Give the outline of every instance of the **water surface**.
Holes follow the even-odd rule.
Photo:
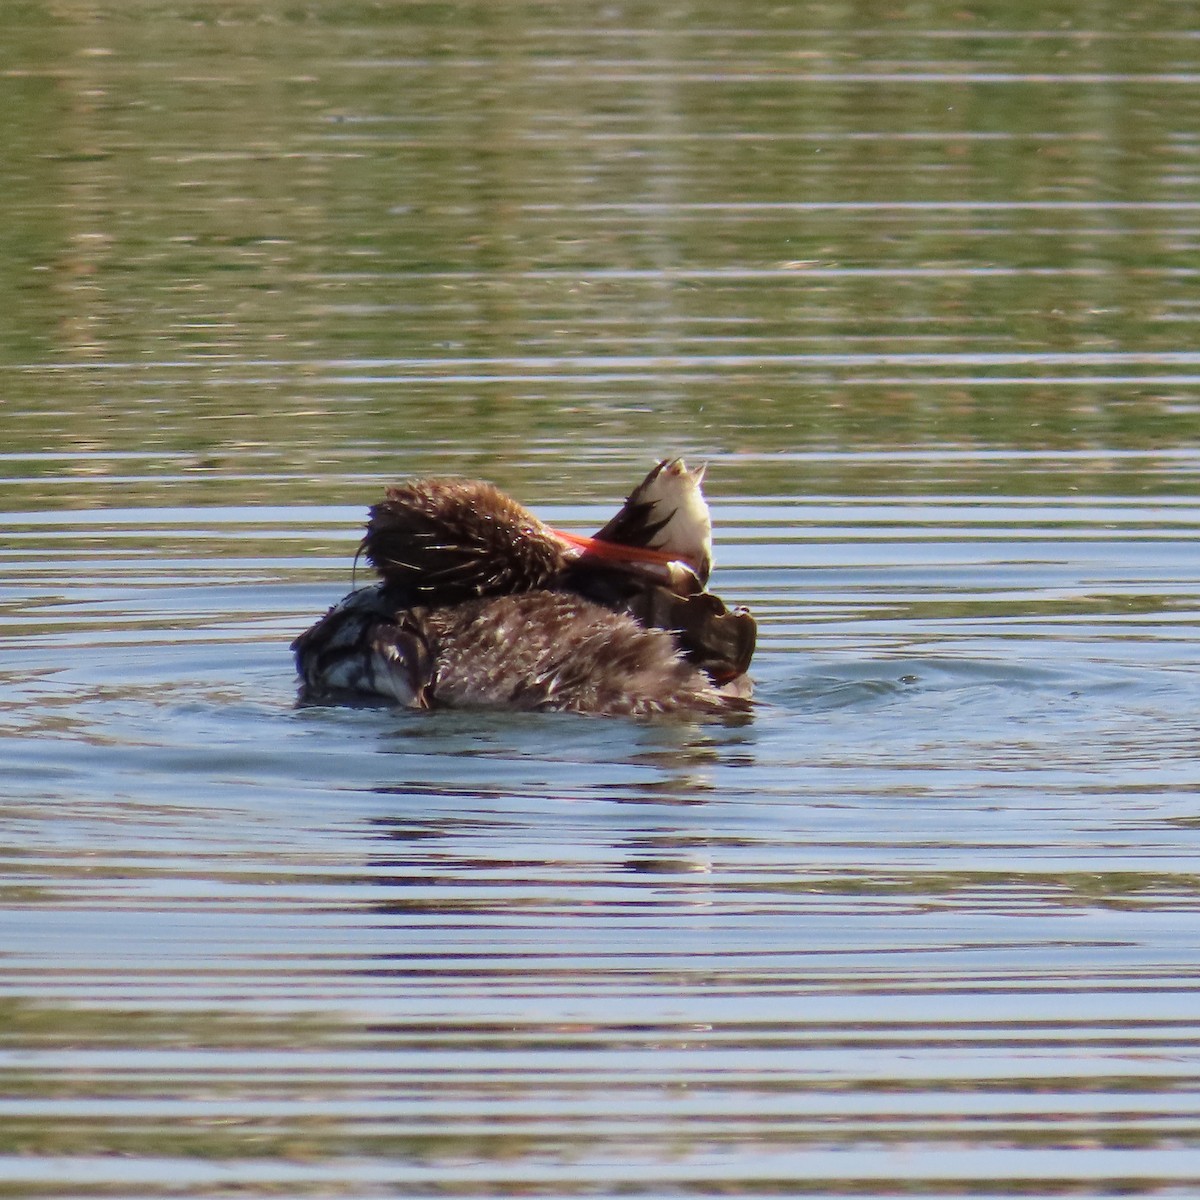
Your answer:
[[[698,3],[678,9],[331,5],[194,8],[149,0],[131,6],[18,5],[0,19],[0,96],[9,115],[0,172],[0,857],[0,1189],[15,1195],[1192,1195],[1200,1186],[1197,734],[1200,601],[1196,318],[1197,43],[1177,5],[845,8]],[[702,724],[297,706],[288,641],[347,590],[365,507],[393,477],[438,471],[487,476],[569,529],[595,529],[659,453],[707,460],[718,538],[716,588],[760,618],[752,719]]]

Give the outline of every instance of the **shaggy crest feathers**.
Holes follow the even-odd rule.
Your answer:
[[[564,567],[564,554],[546,525],[525,508],[487,482],[455,479],[423,479],[388,488],[384,500],[372,506],[362,548],[367,558],[389,586],[419,602],[436,597],[439,603],[452,603],[478,596],[530,590],[546,586]]]

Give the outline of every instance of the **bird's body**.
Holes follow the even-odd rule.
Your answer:
[[[292,644],[307,699],[375,699],[411,706],[557,711],[640,716],[662,713],[718,714],[743,705],[750,689],[745,675],[755,644],[755,623],[745,610],[731,610],[704,588],[711,566],[711,528],[699,484],[702,472],[689,472],[680,459],[661,462],[594,539],[560,533],[490,485],[470,480],[420,479],[394,488],[372,508],[362,551],[383,577],[380,583],[351,593]]]

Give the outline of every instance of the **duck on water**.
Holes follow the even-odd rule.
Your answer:
[[[756,624],[745,608],[730,609],[706,588],[712,565],[710,513],[701,491],[703,468],[691,472],[680,458],[661,461],[631,493],[616,516],[590,538],[555,530],[489,483],[455,478],[416,479],[388,489],[385,498],[371,508],[361,552],[381,576],[380,583],[352,592],[292,644],[304,701],[382,700],[418,708],[448,707],[644,716],[659,714],[706,715],[745,709],[751,691],[747,672],[755,646]]]

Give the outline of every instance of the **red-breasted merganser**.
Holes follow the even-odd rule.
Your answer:
[[[388,489],[384,500],[372,506],[361,551],[381,575],[381,582],[353,592],[292,643],[305,700],[377,698],[408,706],[557,711],[615,715],[716,714],[745,707],[751,690],[746,673],[755,647],[756,623],[744,608],[731,610],[706,587],[712,564],[710,515],[701,491],[703,470],[689,471],[681,458],[661,461],[629,496],[618,514],[591,538],[555,530],[490,484],[466,479],[419,479]]]

